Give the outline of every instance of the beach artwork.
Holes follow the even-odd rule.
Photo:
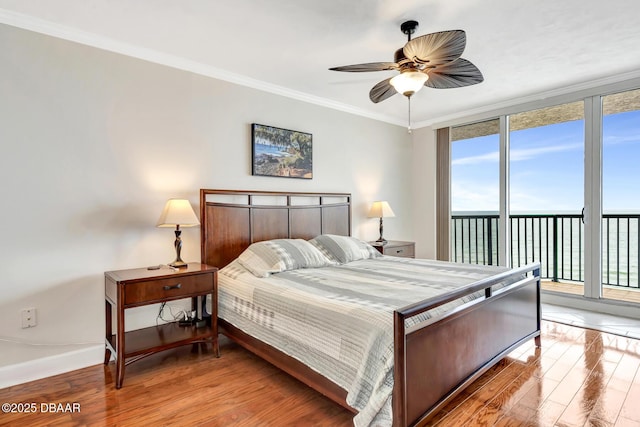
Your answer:
[[[312,179],[312,134],[257,124],[252,124],[252,175]]]

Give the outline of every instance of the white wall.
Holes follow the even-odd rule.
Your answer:
[[[17,363],[54,355],[50,363],[57,363],[57,356],[88,348],[92,350],[85,363],[101,363],[104,330],[103,271],[170,262],[174,257],[172,230],[154,227],[165,201],[172,197],[189,198],[197,211],[200,187],[250,190],[327,191],[351,192],[353,196],[353,235],[368,240],[377,238],[377,220],[365,218],[370,201],[388,199],[397,216],[384,222],[386,238],[413,240],[412,140],[406,129],[178,70],[6,26],[0,24],[0,125],[2,200],[3,245],[0,250],[4,262],[0,292],[0,365],[6,372]],[[253,177],[250,166],[250,124],[254,122],[313,133],[314,175],[312,180]],[[183,260],[199,261],[199,228],[184,229]],[[134,309],[128,319],[130,325],[154,324],[156,308]],[[21,330],[20,309],[36,307],[39,326]]]
[[[416,242],[416,258],[436,259],[436,171],[437,163],[435,130],[429,127],[425,127],[412,132],[413,162],[413,175],[412,179],[414,183],[413,200],[412,206],[414,223],[413,230],[413,238]]]

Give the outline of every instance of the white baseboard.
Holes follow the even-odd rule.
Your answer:
[[[579,295],[563,294],[556,292],[543,291],[541,295],[541,301],[545,303],[573,308],[607,314],[635,319],[640,319],[640,311],[637,304],[620,301],[601,299],[597,300],[589,299]]]
[[[0,367],[0,389],[64,373],[98,364],[103,363],[104,359],[104,345],[97,345],[86,348],[72,351],[61,354]]]

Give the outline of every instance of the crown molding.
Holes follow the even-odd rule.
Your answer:
[[[162,65],[239,85],[320,106],[400,126],[405,126],[401,121],[383,114],[378,114],[342,103],[255,79],[207,65],[181,57],[126,43],[38,18],[0,8],[0,23],[62,39]]]

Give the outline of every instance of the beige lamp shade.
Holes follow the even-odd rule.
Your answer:
[[[169,199],[165,205],[163,210],[157,223],[157,227],[174,227],[178,226],[183,227],[189,227],[198,226],[200,223],[189,201],[184,199]]]
[[[168,199],[157,223],[157,227],[175,227],[175,240],[174,245],[176,252],[176,258],[174,262],[169,265],[175,268],[185,268],[189,265],[181,259],[181,252],[182,244],[180,227],[191,227],[198,226],[200,223],[189,201],[182,199]]]
[[[372,205],[367,216],[371,218],[396,217],[388,202],[384,201],[375,201]]]

